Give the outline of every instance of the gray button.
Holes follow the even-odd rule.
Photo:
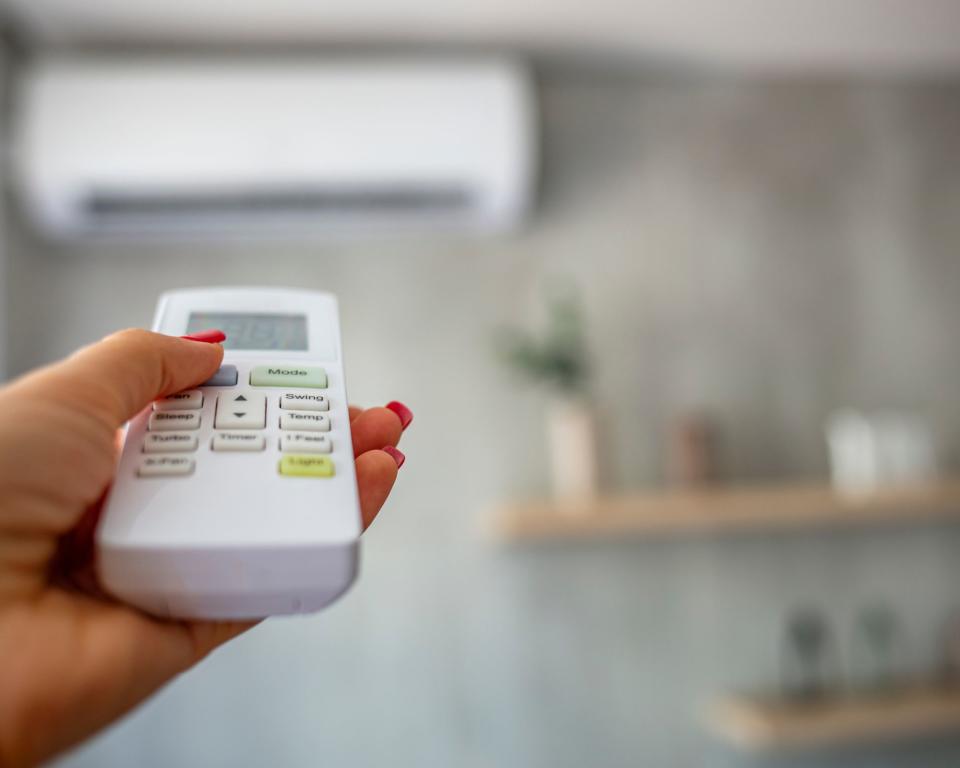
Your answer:
[[[200,386],[235,386],[238,381],[238,373],[236,365],[223,365],[215,374]]]

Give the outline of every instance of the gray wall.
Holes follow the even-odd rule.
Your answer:
[[[650,77],[556,69],[542,76],[545,144],[542,208],[525,233],[496,240],[416,240],[307,244],[49,246],[20,229],[10,236],[10,358],[18,372],[120,326],[148,324],[157,292],[178,285],[236,283],[286,284],[329,289],[341,294],[352,399],[368,405],[401,398],[415,409],[417,421],[402,445],[409,458],[389,508],[367,537],[364,579],[348,599],[316,618],[270,621],[215,656],[113,730],[66,760],[65,765],[621,766],[754,765],[701,734],[697,711],[713,692],[776,680],[779,621],[792,605],[821,604],[835,620],[842,653],[849,645],[854,614],[868,600],[888,600],[907,621],[910,665],[932,664],[941,619],[960,602],[960,535],[949,527],[911,526],[893,530],[503,549],[479,535],[485,510],[499,499],[544,491],[543,396],[508,377],[491,356],[492,331],[504,323],[536,319],[543,286],[557,276],[578,280],[585,300],[605,446],[605,482],[614,490],[645,486],[662,479],[661,436],[671,416],[688,407],[708,407],[724,425],[724,474],[737,480],[820,477],[827,472],[821,424],[836,406],[915,408],[930,418],[949,466],[957,466],[960,290],[960,84],[768,83],[698,77]],[[945,765],[960,758],[950,741],[890,751],[823,756],[824,764]]]
[[[7,272],[7,239],[6,234],[7,202],[5,196],[0,196],[0,381],[6,380],[8,374],[7,359],[7,344],[8,338],[7,319],[8,315],[7,304],[8,279]],[[8,124],[6,117],[9,112],[8,100],[10,95],[9,84],[9,75],[10,71],[8,47],[5,40],[0,39],[0,143],[6,143]],[[7,157],[5,153],[0,159],[0,180],[6,176]]]

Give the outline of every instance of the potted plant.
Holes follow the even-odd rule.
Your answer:
[[[550,397],[547,408],[547,444],[550,461],[553,495],[559,500],[582,500],[596,495],[598,487],[598,469],[595,420],[588,393],[589,368],[580,302],[573,290],[555,292],[548,297],[546,326],[542,334],[538,335],[522,329],[508,329],[502,334],[500,348],[505,362],[524,377],[546,389]]]

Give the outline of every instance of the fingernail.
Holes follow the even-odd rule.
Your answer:
[[[405,461],[405,455],[398,449],[392,446],[385,446],[382,450],[392,457],[396,463],[398,469],[402,467]]]
[[[180,336],[183,339],[207,343],[218,343],[223,341],[227,338],[223,331],[216,329],[209,329],[207,330],[199,331],[189,335]]]
[[[409,408],[399,401],[390,401],[385,407],[393,411],[400,418],[402,429],[404,430],[409,426],[413,419],[413,413]]]

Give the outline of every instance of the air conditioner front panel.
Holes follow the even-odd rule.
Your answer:
[[[69,62],[54,59],[33,69],[22,84],[18,138],[20,180],[37,219],[46,229],[117,227],[122,219],[161,220],[165,229],[188,217],[194,227],[205,209],[211,220],[255,210],[282,217],[315,216],[323,227],[341,220],[472,218],[486,226],[510,226],[524,211],[531,193],[534,137],[530,85],[522,70],[500,62],[445,65],[404,62],[388,64],[169,64],[155,61],[121,65],[115,61]]]

